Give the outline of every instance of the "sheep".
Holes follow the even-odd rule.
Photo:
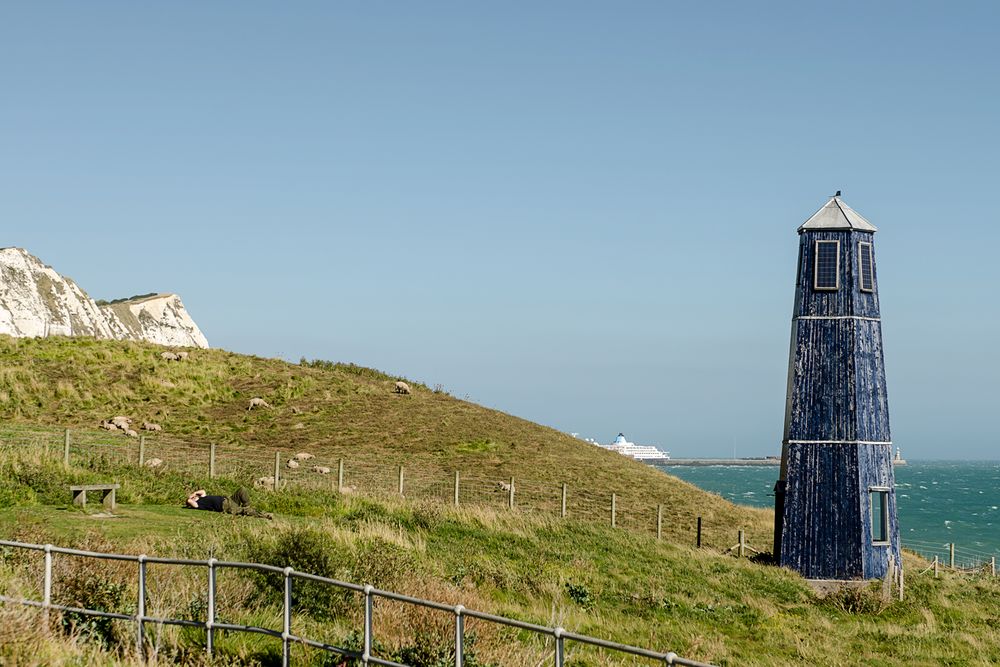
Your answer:
[[[510,483],[501,481],[496,484],[497,490],[505,492],[510,492],[511,488]]]
[[[321,474],[328,474],[332,471],[330,467],[322,466],[314,466],[311,470],[314,472]]]
[[[133,438],[138,438],[139,434],[134,430],[130,428],[126,428],[128,429],[123,429],[126,436]]]
[[[124,430],[128,428],[131,424],[133,420],[131,418],[124,416],[114,416],[110,421],[118,428]]]
[[[177,354],[169,351],[165,351],[160,354],[161,359],[168,361],[180,361],[181,357]]]
[[[144,421],[141,426],[141,429],[147,431],[154,431],[159,432],[163,430],[160,424],[154,423]]]
[[[160,467],[163,463],[162,459],[156,458],[151,459],[147,460],[143,464],[147,467],[152,468]]]
[[[408,395],[411,394],[411,389],[407,383],[402,381],[397,381],[395,384],[395,391],[396,393]]]
[[[178,361],[182,361],[187,359],[189,355],[190,354],[186,351],[181,351],[176,353],[177,359]]]
[[[300,467],[300,463],[296,460],[295,459],[291,459],[286,462],[286,467],[290,469],[296,469]]]
[[[300,461],[307,460],[314,458],[313,454],[305,452],[300,452],[295,454],[293,458]]]
[[[256,488],[273,489],[274,485],[274,476],[265,476],[259,478],[255,480],[254,485]]]
[[[118,426],[111,422],[106,421],[102,421],[100,425],[101,428],[110,431],[118,431]]]
[[[270,408],[271,406],[263,399],[259,397],[255,397],[250,400],[249,405],[247,409],[249,411],[257,407]]]

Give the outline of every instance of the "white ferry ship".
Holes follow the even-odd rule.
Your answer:
[[[611,450],[640,461],[666,461],[670,459],[670,453],[661,451],[657,447],[649,445],[638,445],[628,441],[622,433],[619,433],[613,443],[607,445],[599,444],[603,448]]]

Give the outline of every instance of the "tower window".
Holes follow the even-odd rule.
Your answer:
[[[870,490],[871,506],[871,516],[872,540],[874,544],[889,544],[888,523],[889,510],[888,503],[889,489],[876,488]]]
[[[859,278],[861,291],[868,292],[874,291],[872,252],[872,244],[869,242],[859,242],[858,253],[859,251]]]
[[[816,240],[815,245],[814,282],[814,290],[835,291],[839,289],[839,240]]]

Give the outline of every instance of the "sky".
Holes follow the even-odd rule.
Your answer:
[[[93,3],[7,2],[0,5],[0,246],[24,247],[101,299],[157,291],[178,292],[213,346],[262,356],[347,361],[375,367],[552,427],[609,443],[618,432],[683,456],[761,456],[780,452],[798,226],[839,189],[845,202],[877,225],[876,248],[893,440],[908,458],[1000,458],[996,421],[1000,368],[999,262],[1000,102],[999,7],[996,3],[340,2]]]

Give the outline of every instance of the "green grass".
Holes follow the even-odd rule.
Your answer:
[[[655,470],[538,425],[455,399],[411,381],[412,397],[393,394],[394,378],[370,369],[324,362],[298,365],[217,351],[195,351],[186,363],[162,363],[155,345],[84,340],[0,340],[0,411],[10,443],[0,449],[0,534],[7,538],[137,554],[264,561],[518,618],[726,665],[842,665],[994,664],[1000,660],[1000,583],[986,576],[917,576],[923,562],[907,555],[907,599],[889,603],[866,591],[818,599],[795,573],[722,554],[740,526],[748,528],[751,544],[767,545],[770,513],[740,508]],[[664,541],[645,533],[541,512],[398,499],[388,494],[349,497],[302,483],[276,492],[254,491],[254,505],[278,515],[274,522],[180,509],[185,491],[196,486],[227,494],[245,481],[227,459],[222,478],[208,479],[205,467],[146,470],[117,455],[76,456],[73,468],[59,465],[59,431],[36,439],[33,424],[86,429],[117,413],[162,423],[168,433],[161,446],[178,447],[182,458],[202,457],[205,451],[184,449],[179,441],[219,442],[222,452],[247,457],[307,449],[327,461],[344,456],[354,465],[370,459],[388,467],[405,461],[407,476],[445,479],[456,469],[497,481],[516,477],[519,491],[530,481],[556,489],[563,482],[601,494],[618,493],[623,508],[660,503],[666,507]],[[0,606],[0,664],[134,664],[128,623],[66,633],[47,627],[30,611]],[[386,604],[377,609],[376,633],[382,653],[424,667],[448,664],[451,618]],[[134,602],[134,568],[58,557],[56,600],[96,599],[127,611]],[[357,599],[307,589],[297,601],[296,630],[345,645],[357,646],[361,612]],[[276,590],[266,578],[228,573],[220,579],[219,600],[227,618],[277,627],[280,611]],[[549,663],[551,648],[525,635],[469,622],[475,640],[475,665],[530,666]],[[150,568],[151,604],[160,613],[197,618],[204,608],[204,575],[163,566]],[[69,507],[68,484],[110,479],[121,483],[119,516],[111,518]],[[230,634],[220,638],[218,664],[275,664],[279,649],[272,639]],[[205,664],[198,630],[156,630],[160,663]],[[0,549],[0,588],[38,595],[39,562]],[[569,665],[639,664],[571,646]],[[694,549],[691,527],[695,516],[705,516],[707,549]],[[267,411],[245,411],[251,396],[261,396],[275,407]],[[322,664],[320,654],[297,649],[296,664]]]

